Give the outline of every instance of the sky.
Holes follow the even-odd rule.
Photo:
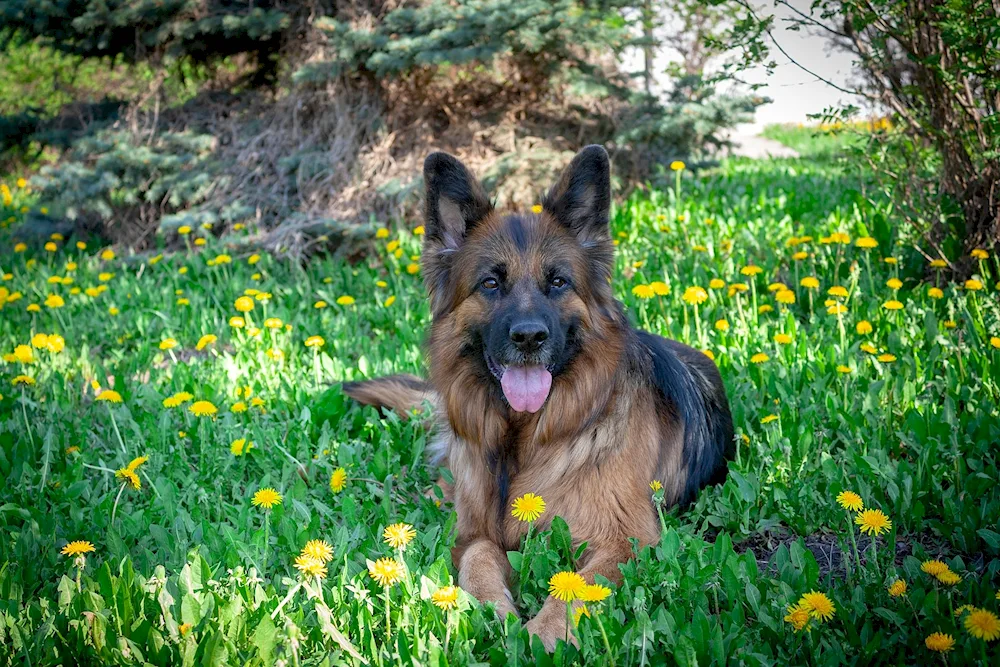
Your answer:
[[[831,106],[849,102],[863,108],[861,101],[832,87],[815,76],[804,71],[772,46],[772,59],[778,64],[770,76],[762,66],[741,73],[742,78],[750,83],[764,83],[757,93],[773,99],[773,103],[758,108],[755,122],[745,130],[756,132],[766,125],[776,123],[807,123],[809,114],[818,113]],[[794,14],[785,6],[774,7],[773,0],[758,0],[759,15],[774,14],[776,18],[772,32],[773,37],[793,59],[816,74],[849,89],[852,76],[852,59],[848,53],[831,49],[826,39],[820,33],[790,30],[786,19]],[[667,52],[659,55],[655,61],[656,71],[662,71],[677,55]],[[637,52],[627,59],[626,66],[637,70],[642,68],[642,54]],[[811,0],[789,0],[790,4],[808,14]],[[660,75],[658,84],[670,85],[665,75]]]

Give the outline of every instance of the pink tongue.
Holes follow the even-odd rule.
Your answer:
[[[512,409],[519,412],[527,411],[533,413],[537,412],[545,402],[551,387],[552,375],[543,365],[522,367],[512,366],[506,369],[501,378],[501,385],[505,396]]]

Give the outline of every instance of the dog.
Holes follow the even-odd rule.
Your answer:
[[[705,486],[724,481],[734,446],[732,419],[720,373],[712,360],[696,349],[631,327],[610,286],[614,248],[609,227],[611,196],[609,155],[597,144],[581,150],[543,200],[541,210],[498,212],[468,168],[446,153],[433,153],[425,160],[425,232],[422,269],[433,315],[428,344],[430,382],[406,374],[343,384],[344,393],[361,402],[406,413],[427,400],[434,406],[438,431],[436,446],[454,477],[452,495],[457,517],[457,540],[452,553],[460,586],[484,603],[492,603],[501,617],[517,612],[507,582],[509,567],[506,551],[517,549],[528,525],[511,516],[511,501],[528,492],[542,496],[547,506],[539,525],[558,515],[568,523],[575,544],[588,543],[577,571],[591,584],[597,574],[617,583],[622,579],[619,565],[633,556],[630,537],[645,545],[659,541],[661,526],[650,498],[652,481],[661,483],[666,504],[684,506]],[[567,631],[566,604],[550,596],[526,628],[551,651]]]

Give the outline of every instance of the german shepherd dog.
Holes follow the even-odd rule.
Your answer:
[[[506,580],[509,570],[506,551],[517,549],[528,525],[511,516],[511,501],[528,492],[541,495],[547,505],[539,525],[557,514],[568,523],[574,542],[588,544],[577,571],[590,583],[599,574],[616,583],[621,579],[619,564],[632,557],[631,537],[643,545],[659,541],[660,524],[651,501],[650,482],[660,481],[668,504],[687,505],[702,487],[724,481],[733,446],[733,426],[723,383],[715,365],[703,352],[631,327],[610,285],[614,249],[609,228],[610,160],[603,146],[583,148],[544,199],[541,212],[498,212],[467,168],[450,154],[434,153],[424,163],[426,196],[423,270],[433,318],[429,340],[430,382],[404,375],[344,384],[344,391],[358,401],[405,412],[429,400],[435,406],[438,435],[436,445],[454,476],[452,496],[457,515],[457,541],[452,553],[461,587],[481,601],[494,604],[501,617],[517,612]],[[567,633],[565,604],[551,597],[526,627],[550,649]]]

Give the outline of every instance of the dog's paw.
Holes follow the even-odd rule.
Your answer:
[[[529,621],[525,626],[530,635],[539,637],[548,653],[554,652],[558,639],[567,640],[575,646],[579,646],[578,641],[569,628],[564,604],[561,610],[543,607],[539,614]]]

